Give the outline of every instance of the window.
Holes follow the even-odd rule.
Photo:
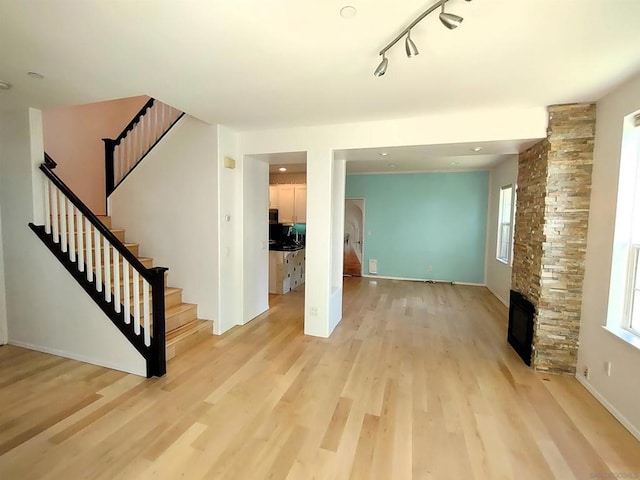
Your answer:
[[[497,240],[497,246],[496,259],[504,263],[510,263],[511,259],[512,242],[513,238],[513,230],[512,226],[513,222],[512,208],[513,204],[513,186],[504,186],[500,189]]]
[[[633,343],[629,338],[640,338],[640,113],[625,118],[621,151],[614,238],[609,295],[609,303],[606,327],[622,338]]]
[[[630,245],[629,264],[629,270],[630,274],[627,284],[627,291],[626,293],[627,303],[625,311],[625,321],[624,327],[628,329],[633,333],[640,336],[640,262],[638,262],[638,254],[640,250],[640,244],[635,243]]]
[[[640,129],[640,115],[635,117],[634,122],[635,135],[633,135],[636,145],[636,151],[631,154],[635,164],[635,174],[633,177],[633,187],[631,201],[631,211],[630,232],[628,240],[628,263],[627,267],[628,275],[626,283],[624,321],[623,327],[629,330],[636,335],[640,335],[640,263],[639,259],[640,247],[640,156],[638,153],[640,150],[640,140],[638,132]],[[619,194],[619,202],[622,200]]]

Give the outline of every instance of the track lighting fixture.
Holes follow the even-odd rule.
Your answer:
[[[463,20],[463,18],[459,16],[453,14],[447,13],[444,10],[445,5],[442,2],[441,8],[441,12],[439,16],[440,21],[449,29],[455,29],[460,25]]]
[[[407,35],[405,42],[405,47],[406,53],[409,58],[413,57],[419,54],[419,52],[415,44],[411,39],[410,35],[412,31],[408,30]]]
[[[456,29],[464,19],[457,15],[445,12],[444,8],[446,3],[451,0],[439,0],[420,15],[412,22],[396,37],[382,49],[378,54],[382,56],[382,60],[375,70],[374,75],[379,78],[385,74],[388,66],[388,60],[385,53],[401,39],[406,36],[405,41],[405,49],[407,57],[411,58],[419,54],[418,49],[411,38],[411,30],[428,15],[439,8],[441,9],[439,18],[443,25],[450,29]],[[472,0],[465,0],[469,2]]]
[[[386,71],[388,64],[388,59],[387,59],[385,54],[383,52],[382,56],[382,60],[376,69],[374,73],[375,76],[379,77],[383,76],[386,72]]]

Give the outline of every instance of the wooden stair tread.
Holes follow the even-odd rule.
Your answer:
[[[139,246],[139,244],[138,243],[126,242],[122,242],[125,247],[129,248]],[[94,250],[95,250],[95,246],[93,245],[91,245],[91,249]],[[86,249],[86,244],[83,243],[83,249]],[[102,245],[98,248],[104,249],[104,245]],[[77,242],[76,244],[76,250],[77,248]]]
[[[136,257],[141,263],[144,262],[153,262],[153,258],[145,257]],[[120,259],[119,264],[122,264],[123,257],[121,255]],[[108,264],[112,267],[114,264],[112,261]],[[101,262],[101,267],[103,267],[104,269],[105,264]],[[95,263],[94,262],[93,267],[94,271],[96,267]]]
[[[189,336],[197,333],[207,328],[211,328],[211,321],[205,320],[195,319],[171,331],[166,333],[166,345],[168,346],[172,345]]]
[[[173,315],[179,314],[194,308],[198,308],[196,304],[185,303],[181,303],[179,304],[165,309],[165,318],[169,317]]]
[[[165,287],[164,292],[164,297],[169,296],[175,293],[181,293],[182,289],[181,288],[169,287]],[[142,301],[142,297],[143,293],[141,288],[139,294],[140,301]],[[129,298],[133,300],[133,293],[131,289],[130,293]],[[151,300],[151,293],[150,295],[150,302]]]

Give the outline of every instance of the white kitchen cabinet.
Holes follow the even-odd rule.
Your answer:
[[[294,222],[299,223],[306,223],[306,203],[307,199],[306,190],[307,192],[306,185],[296,185],[294,189]]]
[[[269,208],[272,208],[277,209],[278,207],[278,200],[279,196],[278,195],[279,191],[278,189],[278,185],[270,185],[269,188]]]
[[[279,209],[279,223],[306,223],[306,185],[302,184],[280,184],[278,185],[270,185],[270,207]],[[277,207],[271,205],[272,201],[271,199],[277,197]],[[278,189],[276,194],[275,190],[272,194],[272,188]]]

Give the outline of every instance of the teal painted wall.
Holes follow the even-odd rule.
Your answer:
[[[488,188],[489,172],[461,172],[457,173],[445,173],[348,175],[346,181],[346,198],[365,198],[364,251],[363,273],[368,274],[368,259],[378,259],[378,275],[383,276],[476,283],[484,283]],[[432,271],[427,270],[428,265],[432,265]]]

